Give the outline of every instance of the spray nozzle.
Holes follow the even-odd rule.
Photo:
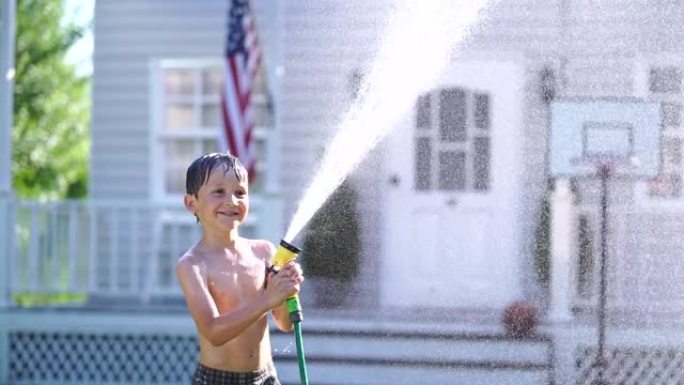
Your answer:
[[[297,255],[302,251],[298,248],[296,246],[292,245],[284,240],[281,240],[280,245],[276,251],[276,253],[273,258],[276,267],[281,267],[290,261],[296,259]]]
[[[281,240],[280,244],[273,258],[274,264],[278,269],[288,262],[294,260],[301,251],[300,249],[283,240]],[[302,310],[297,296],[295,296],[287,299],[286,304],[290,318],[293,323],[298,323],[303,319]]]

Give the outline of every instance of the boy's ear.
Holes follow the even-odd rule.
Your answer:
[[[195,197],[191,194],[185,194],[184,197],[184,203],[187,210],[193,214],[197,213],[196,212],[196,197]]]

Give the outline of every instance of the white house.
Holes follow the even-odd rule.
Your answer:
[[[516,351],[512,359],[498,357],[498,363],[539,355],[552,358],[503,368],[524,373],[527,383],[590,383],[595,352],[599,241],[596,181],[557,181],[556,194],[549,198],[548,165],[549,102],[566,99],[628,98],[663,103],[662,175],[654,180],[616,181],[612,184],[608,276],[610,376],[634,383],[650,383],[651,375],[681,377],[674,369],[682,356],[678,342],[684,317],[684,288],[678,273],[684,270],[679,234],[684,230],[682,194],[682,80],[684,64],[684,4],[678,1],[632,0],[521,0],[495,2],[432,90],[416,96],[414,110],[400,112],[403,120],[350,177],[360,192],[364,239],[360,273],[348,289],[352,294],[342,314],[364,314],[379,322],[348,324],[381,340],[385,331],[401,341],[405,329],[388,327],[385,321],[409,319],[407,329],[416,333],[433,319],[447,320],[456,331],[478,330],[499,333],[501,310],[514,301],[527,298],[545,310],[543,326],[542,353],[530,353],[511,342],[492,351]],[[213,149],[219,136],[218,101],[228,1],[222,0],[104,0],[96,1],[90,198],[85,207],[71,204],[38,207],[27,202],[16,203],[16,215],[29,229],[25,248],[11,249],[9,259],[19,271],[10,281],[11,291],[61,289],[60,282],[36,283],[41,272],[31,270],[44,255],[36,237],[52,228],[38,219],[43,211],[58,218],[52,222],[70,229],[64,241],[70,274],[69,289],[89,293],[90,308],[143,302],[148,307],[181,300],[172,272],[173,262],[197,233],[197,226],[181,205],[185,166],[197,155]],[[265,66],[255,96],[260,154],[251,217],[244,233],[276,242],[282,237],[326,146],[354,96],[356,81],[372,66],[393,1],[331,0],[253,1]],[[400,368],[384,368],[398,376],[393,383],[411,381],[429,366],[440,383],[507,383],[507,377],[487,377],[487,366],[461,357],[440,363],[424,360],[418,347],[413,358],[391,356]],[[544,290],[536,280],[534,247],[543,199],[551,198],[554,215],[550,291]],[[162,321],[163,329],[185,337],[165,340],[178,351],[188,351],[189,321],[176,315]],[[467,341],[463,351],[480,352],[479,341],[497,338],[458,338],[448,347],[426,347],[426,356],[437,356]],[[31,333],[11,328],[16,346],[31,346]],[[0,159],[0,200],[8,177],[8,160]],[[319,373],[334,373],[336,361],[319,360]],[[123,339],[110,315],[105,324],[116,342]],[[138,319],[143,333],[156,330],[150,318]],[[57,341],[41,320],[28,322]],[[27,365],[4,370],[19,379]],[[0,121],[0,156],[8,126]],[[381,355],[397,351],[395,344],[377,348]],[[326,358],[325,342],[313,343]]]
[[[375,305],[384,308],[415,307],[482,310],[497,313],[507,304],[529,293],[529,249],[537,215],[525,215],[524,207],[537,207],[543,188],[543,158],[531,157],[540,164],[524,165],[526,155],[544,150],[523,140],[534,125],[526,124],[525,108],[545,110],[543,102],[523,104],[525,99],[538,96],[531,89],[538,78],[525,74],[547,64],[549,54],[542,45],[532,51],[545,60],[531,60],[523,47],[487,48],[489,37],[485,31],[447,72],[446,83],[431,94],[433,110],[419,113],[439,116],[437,99],[448,97],[454,103],[468,103],[466,114],[446,123],[462,127],[466,139],[439,144],[436,132],[441,121],[431,120],[433,134],[411,133],[414,119],[407,110],[402,137],[390,138],[399,145],[387,145],[371,154],[351,178],[363,186],[360,212],[364,213],[364,248],[361,272],[355,284],[353,306]],[[146,200],[177,206],[181,200],[185,167],[194,156],[212,149],[218,134],[218,85],[221,78],[221,55],[226,7],[225,1],[207,1],[191,5],[181,2],[100,3],[96,7],[92,133],[91,194],[93,199]],[[258,173],[261,177],[254,195],[258,204],[253,220],[255,233],[278,241],[312,177],[326,142],[353,98],[351,86],[355,76],[369,70],[390,2],[298,3],[254,2],[266,66],[264,90],[272,95],[275,107],[274,119],[263,118],[259,138],[263,143]],[[163,234],[178,226],[194,226],[190,217],[181,215],[151,226]],[[515,10],[513,15],[506,10],[495,10],[494,18],[506,17],[523,24],[527,10]],[[398,220],[394,214],[408,205],[415,210],[407,213],[411,220]],[[411,293],[395,296],[408,279],[412,285]],[[414,147],[434,162],[413,158]],[[265,208],[275,202],[284,202],[284,211]],[[425,180],[414,181],[414,169],[428,166],[420,171]],[[486,235],[497,234],[496,243]],[[420,274],[415,274],[414,264],[420,266]]]

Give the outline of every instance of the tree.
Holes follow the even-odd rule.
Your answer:
[[[64,6],[62,0],[17,0],[17,10],[16,71],[15,75],[14,96],[13,160],[12,167],[14,188],[20,198],[48,199],[85,197],[87,191],[89,144],[89,78],[77,74],[75,67],[64,60],[67,51],[83,34],[83,28],[70,24],[63,26]]]

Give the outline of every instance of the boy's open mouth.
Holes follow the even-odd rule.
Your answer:
[[[239,216],[239,213],[237,212],[219,212],[219,216],[220,215],[231,217]]]

